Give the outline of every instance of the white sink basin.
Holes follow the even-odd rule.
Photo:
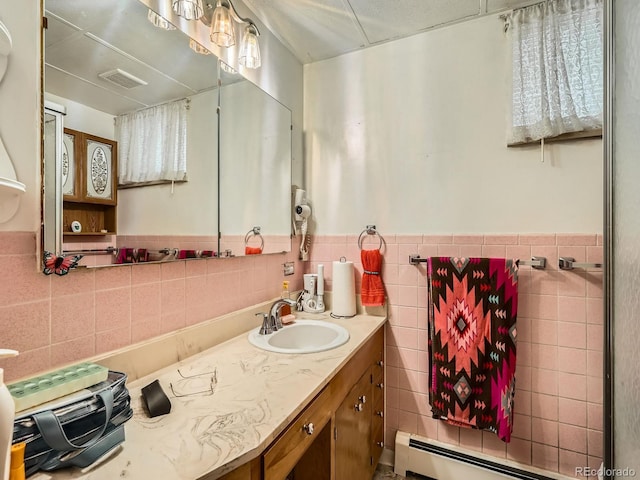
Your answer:
[[[281,329],[271,334],[259,335],[260,328],[250,331],[248,335],[249,342],[257,347],[271,352],[296,354],[317,352],[329,350],[342,345],[349,340],[349,332],[344,327],[330,322],[307,319],[298,319],[292,324],[286,325]]]

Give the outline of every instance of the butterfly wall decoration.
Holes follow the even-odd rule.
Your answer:
[[[76,267],[83,255],[72,255],[66,256],[64,255],[58,256],[48,251],[44,251],[44,264],[43,273],[47,275],[55,274],[60,276],[65,275],[72,269]]]

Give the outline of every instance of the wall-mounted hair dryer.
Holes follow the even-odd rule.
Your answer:
[[[297,235],[299,231],[302,235],[300,246],[300,260],[304,261],[308,261],[308,256],[310,244],[310,237],[307,235],[308,223],[307,219],[311,216],[311,208],[307,202],[305,190],[300,189],[296,189],[294,196],[294,231]]]

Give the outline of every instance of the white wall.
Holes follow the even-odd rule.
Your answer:
[[[304,67],[304,135],[308,194],[314,206],[315,233],[330,234],[358,233],[368,224],[376,224],[380,232],[407,233],[601,232],[602,228],[602,141],[593,140],[547,145],[543,164],[539,147],[506,148],[510,92],[510,46],[502,24],[494,15],[454,25]]]
[[[66,114],[63,121],[64,127],[72,129],[113,140],[114,138],[114,116],[87,106],[83,104],[49,93],[45,93],[45,100],[53,102],[66,108]]]

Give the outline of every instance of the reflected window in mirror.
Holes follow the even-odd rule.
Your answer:
[[[187,173],[187,112],[190,102],[189,98],[179,100],[120,115],[115,118],[115,136],[119,146],[119,167],[118,186],[140,186],[164,181],[173,182],[186,181]]]

